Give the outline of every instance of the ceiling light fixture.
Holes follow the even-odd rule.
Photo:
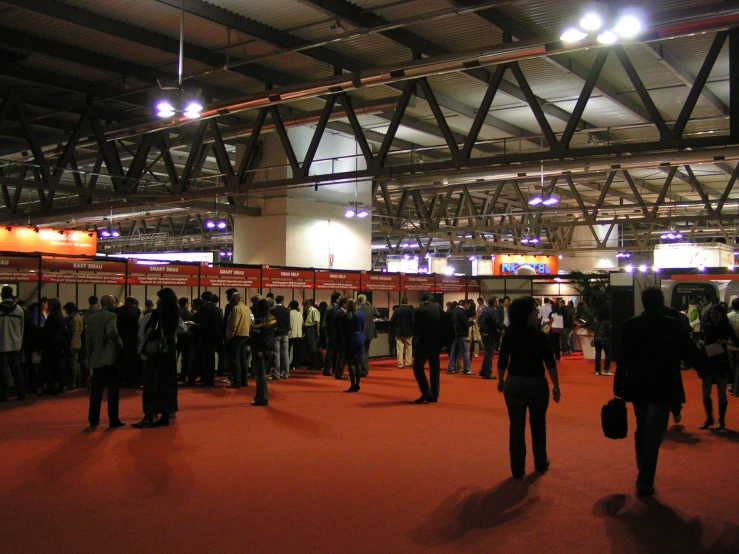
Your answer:
[[[603,23],[601,17],[597,13],[593,12],[589,12],[582,17],[580,21],[580,27],[584,30],[590,32],[596,31],[602,27]]]
[[[576,28],[569,28],[564,31],[560,37],[560,40],[566,43],[575,43],[580,41],[586,38],[588,34]]]
[[[621,38],[630,39],[636,37],[641,32],[642,28],[640,20],[633,15],[624,15],[619,19],[614,28],[614,32],[618,34]]]
[[[597,41],[601,44],[609,45],[618,42],[618,35],[608,29],[597,36]]]
[[[163,81],[158,81],[161,89],[164,91],[170,91],[167,98],[162,99],[156,103],[156,114],[159,118],[168,119],[174,117],[180,112],[185,119],[195,119],[200,118],[203,108],[202,104],[198,98],[199,94],[191,91],[186,93],[183,88],[184,54],[184,32],[185,10],[185,0],[182,0],[182,4],[180,18],[180,35],[178,69],[178,80],[176,85],[163,84]]]

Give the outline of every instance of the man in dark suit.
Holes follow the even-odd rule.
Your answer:
[[[413,347],[412,349],[413,333],[414,309],[409,305],[406,297],[403,297],[399,306],[395,307],[390,320],[390,324],[396,344],[396,349],[398,368],[411,367],[413,356]]]
[[[415,310],[413,325],[414,347],[414,375],[418,383],[422,396],[413,402],[417,404],[425,404],[438,401],[440,385],[440,362],[439,358],[442,344],[441,335],[441,324],[442,308],[431,300],[431,293],[422,293],[421,298],[421,306]],[[429,364],[430,386],[425,374],[424,366],[427,360]]]
[[[366,295],[360,294],[357,298],[359,304],[357,308],[357,312],[363,314],[364,318],[364,326],[363,330],[364,338],[364,355],[361,370],[361,377],[366,377],[368,374],[368,367],[370,346],[373,339],[377,338],[377,334],[374,319],[381,317],[379,312],[375,307],[368,303]]]
[[[322,318],[321,325],[323,334],[326,338],[326,353],[324,362],[323,375],[330,376],[335,367],[337,352],[336,339],[338,327],[332,325],[334,312],[338,310],[338,303],[341,295],[338,291],[331,294],[331,301]]]
[[[214,302],[214,295],[208,291],[205,291],[200,295],[203,302],[202,306],[195,316],[194,320],[200,327],[201,339],[199,345],[203,363],[202,373],[203,377],[203,384],[206,386],[214,386],[215,372],[215,354],[218,347],[222,341],[222,336],[223,324],[221,311]]]
[[[633,404],[636,417],[635,439],[638,474],[636,484],[638,497],[654,495],[654,481],[660,445],[666,432],[671,409],[674,405],[686,402],[680,369],[681,359],[696,368],[700,363],[700,355],[683,325],[677,320],[663,315],[664,296],[660,288],[650,287],[642,292],[643,313],[624,322],[622,330],[622,340],[614,383],[614,394]]]

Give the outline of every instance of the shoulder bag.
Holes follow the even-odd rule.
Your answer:
[[[158,322],[157,322],[154,329],[147,338],[143,350],[144,354],[148,357],[165,355],[169,353],[169,344]]]

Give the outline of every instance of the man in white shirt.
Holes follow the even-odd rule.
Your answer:
[[[551,300],[548,298],[544,298],[544,304],[538,307],[539,321],[541,322],[541,326],[543,327],[548,324],[551,315],[552,309]]]

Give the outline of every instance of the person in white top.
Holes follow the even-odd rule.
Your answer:
[[[549,322],[552,311],[552,306],[550,298],[544,298],[544,303],[537,308],[540,322],[542,327],[546,326]]]
[[[290,353],[290,365],[292,371],[297,366],[297,362],[295,350],[295,345],[301,341],[303,336],[303,319],[298,301],[294,300],[288,304],[290,312],[290,330],[288,334]]]
[[[729,381],[729,392],[735,396],[739,396],[739,344],[735,344],[731,340],[727,346],[727,352],[732,370],[734,373],[734,379]],[[731,303],[732,310],[727,316],[730,324],[739,336],[739,298],[734,298]]]

